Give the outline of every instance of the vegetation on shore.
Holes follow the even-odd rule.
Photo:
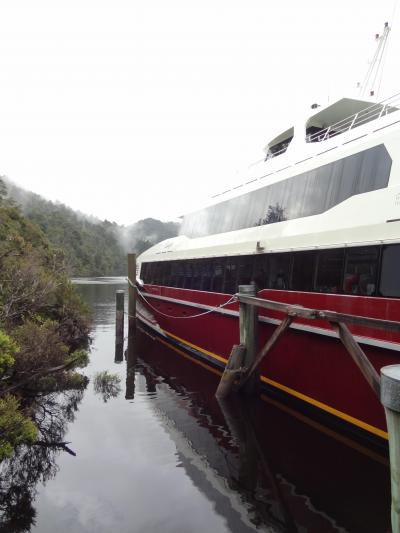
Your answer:
[[[151,218],[147,218],[126,227],[106,220],[102,221],[75,211],[62,204],[48,201],[36,194],[23,190],[6,179],[7,194],[14,202],[20,206],[23,214],[27,219],[35,224],[42,230],[43,234],[52,246],[63,251],[65,259],[65,267],[70,275],[74,277],[95,276],[117,276],[126,274],[126,254],[130,252],[140,253],[154,244],[178,234],[179,224],[174,222],[164,222]]]
[[[22,444],[44,442],[45,438],[43,431],[43,421],[51,395],[64,394],[68,391],[83,391],[88,379],[77,370],[88,362],[87,348],[89,336],[89,312],[76,293],[68,277],[63,252],[52,247],[40,228],[22,215],[21,210],[6,198],[6,187],[0,179],[0,460],[10,456],[15,448]],[[54,446],[62,435],[55,435]]]

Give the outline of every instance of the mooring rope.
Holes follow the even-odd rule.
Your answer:
[[[140,289],[128,278],[127,279],[129,285],[135,288],[141,297],[148,305],[152,309],[157,313],[168,318],[181,319],[187,319],[200,317],[209,314],[218,310],[237,300],[236,299],[235,295],[231,296],[225,303],[221,304],[201,313],[193,315],[187,316],[179,316],[169,315],[161,311],[152,305],[146,298]]]

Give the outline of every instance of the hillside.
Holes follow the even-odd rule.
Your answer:
[[[25,217],[39,226],[49,241],[51,245],[62,250],[65,256],[66,267],[71,276],[111,276],[124,275],[126,271],[126,254],[130,252],[140,253],[154,244],[166,238],[176,236],[179,229],[179,224],[172,222],[164,222],[150,218],[145,219],[126,227],[106,220],[102,221],[75,211],[62,204],[49,201],[34,193],[26,191],[12,183],[10,180],[3,178],[6,184],[8,195],[16,204],[20,206]]]
[[[11,456],[15,447],[23,443],[34,443],[41,434],[43,417],[40,402],[52,394],[67,390],[80,393],[86,385],[88,378],[73,369],[87,365],[88,353],[81,349],[87,347],[89,340],[89,311],[80,299],[64,270],[63,254],[52,247],[39,227],[24,217],[19,209],[5,200],[5,189],[0,178],[0,396],[0,461]]]

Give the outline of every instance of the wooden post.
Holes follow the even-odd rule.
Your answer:
[[[229,395],[232,390],[233,386],[238,374],[239,369],[242,367],[245,355],[245,346],[241,345],[234,345],[217,389],[215,396],[220,399],[225,398]]]
[[[136,289],[135,285],[136,281],[136,254],[128,254],[128,303],[129,331],[128,336],[132,334],[136,325]]]
[[[126,357],[127,364],[126,367],[126,385],[125,398],[128,400],[133,400],[135,395],[135,377],[137,354],[136,345],[137,341],[137,337],[132,335],[128,337],[128,343]]]
[[[392,533],[400,533],[400,365],[391,365],[381,368],[381,401],[385,409],[389,441],[390,473],[391,471],[391,485],[392,505],[391,509]]]
[[[117,290],[116,293],[116,323],[115,321],[116,327],[116,344],[123,343],[124,333],[124,302],[125,290]]]
[[[243,363],[245,368],[250,368],[254,362],[256,357],[258,341],[257,329],[258,323],[258,311],[257,306],[239,302],[239,309],[240,344],[244,345],[245,349],[245,354]],[[244,391],[249,394],[254,393],[259,380],[259,375],[255,372],[247,382]],[[239,285],[239,295],[254,296],[256,295],[256,288],[254,284],[249,285]]]

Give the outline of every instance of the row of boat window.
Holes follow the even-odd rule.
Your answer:
[[[323,213],[353,196],[387,187],[392,163],[390,156],[384,145],[378,145],[284,180],[269,184],[261,188],[221,202],[184,216],[181,228],[181,234],[191,237],[196,237],[237,230],[315,215]]]
[[[166,261],[142,263],[140,277],[145,283],[196,290],[219,292],[232,294],[238,291],[238,285],[255,282],[258,290],[267,288],[274,289],[318,292],[325,293],[339,293],[370,296],[400,297],[400,278],[398,274],[400,263],[400,245],[355,247],[342,249],[277,253],[231,257]]]

